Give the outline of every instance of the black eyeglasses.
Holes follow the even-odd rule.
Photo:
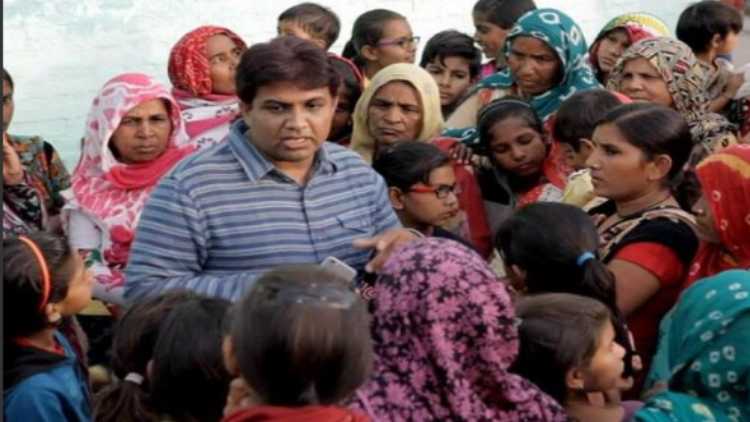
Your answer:
[[[438,199],[444,199],[448,197],[451,193],[455,195],[460,194],[460,188],[457,184],[449,185],[440,185],[436,187],[431,186],[427,185],[419,184],[410,188],[410,192],[423,193],[434,193]]]
[[[420,38],[419,36],[415,36],[411,37],[404,37],[394,40],[377,42],[376,46],[397,46],[403,49],[411,48],[419,44]]]

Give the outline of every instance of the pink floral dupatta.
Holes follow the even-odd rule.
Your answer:
[[[66,208],[80,211],[93,219],[104,232],[102,244],[103,256],[109,266],[124,266],[138,221],[147,199],[161,177],[185,156],[196,149],[188,141],[178,104],[164,86],[147,75],[136,73],[129,73],[118,76],[107,82],[94,100],[88,116],[81,157],[72,177],[72,188],[65,193],[69,202]],[[148,163],[131,165],[118,162],[109,146],[113,134],[128,111],[142,103],[157,98],[168,102],[172,127],[168,148],[160,157]]]
[[[480,256],[456,242],[438,238],[425,238],[405,245],[391,255],[374,285],[372,323],[374,366],[370,380],[358,390],[351,406],[365,411],[375,421],[426,421],[430,420],[495,421],[566,421],[567,417],[559,404],[528,381],[507,371],[518,353],[519,343],[512,303],[504,285],[494,274]]]

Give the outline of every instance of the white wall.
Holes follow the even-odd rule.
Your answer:
[[[153,75],[167,83],[166,64],[170,48],[186,32],[203,24],[215,24],[231,28],[251,44],[267,40],[275,35],[276,19],[280,12],[299,1],[288,0],[3,0],[3,65],[12,75],[16,84],[16,113],[10,129],[11,133],[41,135],[57,147],[70,169],[78,159],[78,148],[90,102],[103,83],[116,74],[129,71],[142,71]],[[342,34],[332,50],[339,52],[348,38],[353,21],[360,13],[373,8],[389,8],[409,17],[415,34],[422,36],[423,42],[440,30],[454,28],[472,34],[471,9],[475,0],[319,0],[320,4],[330,7],[338,14],[342,22]],[[536,0],[539,7],[556,7],[568,13],[582,26],[589,42],[607,19],[628,11],[647,11],[661,17],[673,29],[680,11],[693,0]]]

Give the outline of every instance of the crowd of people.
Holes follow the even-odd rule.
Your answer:
[[[744,22],[739,10],[721,1],[702,0],[685,8],[673,33],[658,17],[641,11],[614,17],[588,45],[578,24],[562,10],[537,7],[532,0],[478,0],[470,12],[477,32],[472,36],[449,28],[430,37],[416,65],[418,41],[406,16],[382,8],[357,16],[342,55],[328,51],[340,35],[341,21],[332,10],[314,3],[299,3],[278,15],[278,38],[249,46],[231,29],[202,25],[177,40],[166,61],[171,88],[142,72],[116,75],[96,94],[85,122],[79,162],[70,174],[52,145],[38,137],[8,134],[14,108],[12,75],[3,68],[3,153],[4,415],[7,420],[229,422],[252,421],[750,421],[750,82],[732,60]]]

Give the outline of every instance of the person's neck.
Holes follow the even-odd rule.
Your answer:
[[[715,60],[717,56],[716,52],[712,49],[708,51],[703,53],[697,53],[696,56],[699,60],[710,66],[714,69],[716,69],[716,67]]]
[[[612,403],[600,405],[591,404],[589,400],[585,397],[578,397],[578,395],[573,395],[568,397],[564,406],[567,414],[573,420],[583,422],[621,422],[624,416],[624,410],[621,405]]]
[[[368,80],[372,80],[376,73],[382,69],[382,68],[376,65],[372,65],[368,63],[365,66],[364,72],[365,76]]]
[[[404,228],[413,229],[418,231],[426,236],[431,236],[434,230],[434,226],[418,222],[408,216],[405,212],[401,211],[397,211],[397,215],[400,221]]]
[[[292,179],[301,186],[305,186],[309,180],[312,172],[315,156],[311,157],[313,158],[307,160],[298,162],[282,161],[271,161],[276,169]]]
[[[671,192],[665,188],[658,189],[654,189],[639,196],[632,199],[614,201],[617,209],[617,214],[622,217],[632,215],[660,204],[672,197]]]
[[[56,350],[57,343],[54,337],[55,329],[53,328],[47,328],[24,338],[28,343],[36,348],[52,352]]]

